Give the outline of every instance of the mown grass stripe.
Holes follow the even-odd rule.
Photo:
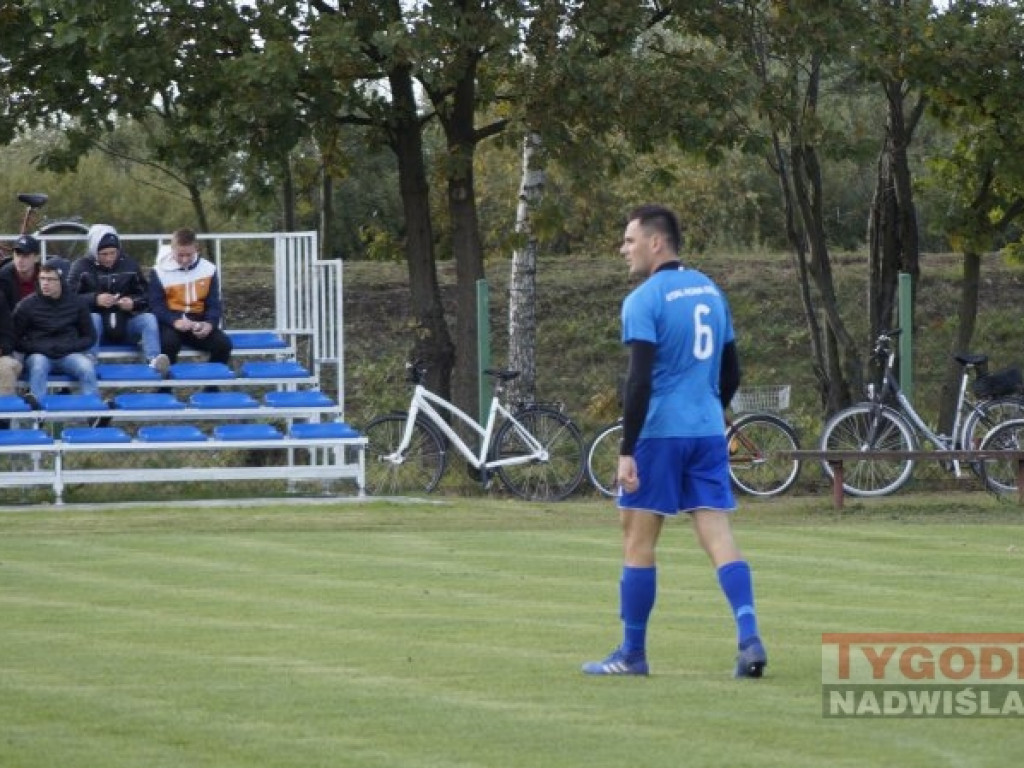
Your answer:
[[[578,673],[580,661],[603,656],[619,638],[617,602],[620,544],[614,515],[595,503],[538,508],[469,498],[442,506],[256,510],[249,519],[239,511],[81,512],[0,518],[0,719],[5,725],[0,754],[4,765],[155,766],[617,766],[740,765],[759,766],[1005,764],[1024,749],[1022,730],[1014,721],[823,721],[820,716],[820,633],[875,629],[1013,631],[1020,620],[1022,525],[958,500],[938,499],[864,513],[874,519],[809,518],[808,502],[788,499],[736,520],[741,544],[755,566],[759,610],[771,657],[768,678],[756,682],[731,680],[733,627],[713,574],[684,522],[667,531],[650,643],[653,674],[648,680],[591,680]]]

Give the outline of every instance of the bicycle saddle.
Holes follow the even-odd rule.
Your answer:
[[[48,200],[48,195],[41,193],[19,193],[16,198],[22,203],[33,208],[38,208],[43,206]]]
[[[509,381],[519,376],[521,371],[500,369],[485,369],[484,374],[494,377],[503,381]]]
[[[987,362],[988,358],[986,354],[967,353],[955,354],[954,359],[963,366],[980,366]]]

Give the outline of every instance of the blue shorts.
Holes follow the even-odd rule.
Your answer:
[[[633,493],[623,492],[618,501],[618,508],[644,510],[666,515],[675,515],[679,512],[690,512],[701,509],[732,511],[736,508],[729,472],[727,443],[724,435],[702,437],[650,438],[638,440],[634,453],[640,482],[638,490]]]

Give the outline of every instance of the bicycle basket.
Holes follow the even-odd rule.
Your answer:
[[[1020,369],[1015,367],[1010,367],[976,378],[973,384],[973,390],[975,395],[980,398],[991,398],[1009,395],[1020,391],[1022,384],[1022,375]]]
[[[790,405],[791,385],[769,385],[767,386],[754,386],[741,388],[735,394],[731,403],[731,408],[735,413],[768,412],[780,412],[786,410]]]

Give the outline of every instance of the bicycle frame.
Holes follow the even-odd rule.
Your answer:
[[[919,436],[923,437],[936,448],[942,450],[949,450],[954,448],[958,436],[965,423],[965,410],[976,408],[969,400],[967,395],[969,375],[967,365],[963,367],[957,399],[954,421],[950,435],[941,434],[931,429],[920,415],[902,390],[894,373],[895,357],[895,349],[890,345],[887,355],[880,395],[876,397],[872,395],[870,399],[875,406],[884,407],[884,400],[887,393],[892,395],[898,404],[898,412],[906,418]],[[961,474],[960,461],[952,461],[954,475],[959,478]]]
[[[389,461],[399,461],[411,443],[415,422],[421,413],[444,435],[466,460],[476,469],[515,465],[548,460],[548,452],[499,400],[497,396],[492,397],[486,425],[482,426],[458,407],[427,389],[424,385],[416,383],[401,442],[394,453],[384,458]],[[512,423],[517,433],[529,448],[530,453],[488,461],[487,458],[499,416]],[[473,430],[480,439],[480,454],[476,455],[441,415],[442,410],[457,418],[460,422]]]

